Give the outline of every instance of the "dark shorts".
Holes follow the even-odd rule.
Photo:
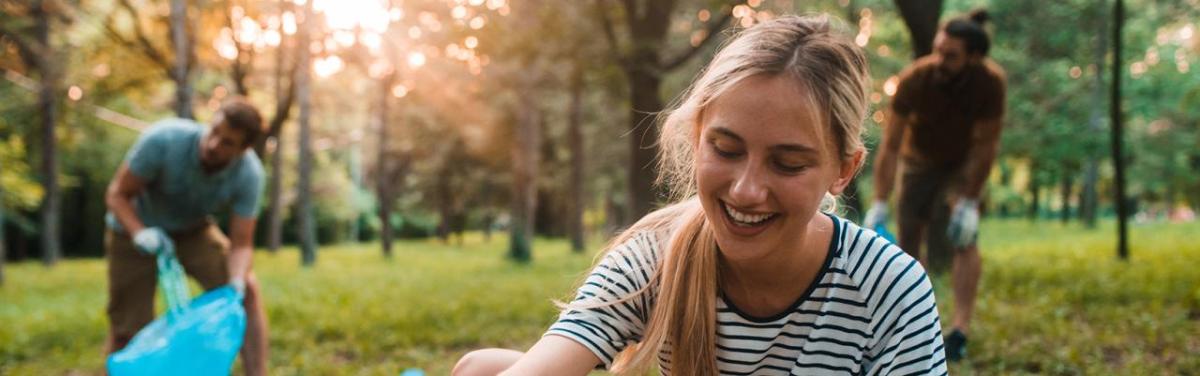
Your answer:
[[[922,234],[929,266],[935,269],[948,266],[952,260],[955,248],[951,244],[947,235],[951,210],[966,182],[961,168],[942,168],[926,166],[908,161],[902,161],[900,169],[899,196],[897,207],[897,221],[901,245],[911,254],[920,255],[920,245],[913,249],[912,241],[905,241],[907,237],[914,233]]]
[[[137,250],[128,235],[107,229],[105,235],[106,260],[108,269],[108,293],[107,313],[111,331],[117,343],[124,344],[154,318],[154,301],[157,284],[157,267],[155,258]],[[209,224],[190,231],[170,234],[179,261],[186,273],[198,281],[204,290],[210,290],[227,283],[229,279],[226,258],[230,242],[216,225]]]

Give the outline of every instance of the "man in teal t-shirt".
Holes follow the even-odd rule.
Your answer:
[[[131,149],[110,183],[105,198],[108,209],[105,242],[109,289],[107,310],[110,326],[108,349],[110,353],[122,349],[138,331],[152,321],[157,274],[155,255],[173,250],[187,274],[196,279],[206,291],[229,283],[243,295],[247,314],[247,330],[242,352],[246,375],[265,375],[267,354],[266,322],[258,285],[251,270],[253,237],[264,175],[261,163],[251,148],[265,131],[258,110],[242,97],[228,100],[213,117],[210,128],[188,119],[161,120],[144,132]],[[230,208],[229,238],[214,223],[211,214]]]

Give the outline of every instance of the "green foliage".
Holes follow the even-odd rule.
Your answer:
[[[592,264],[592,256],[572,254],[566,241],[535,240],[536,263],[519,265],[504,260],[508,239],[499,236],[487,242],[472,233],[460,248],[429,241],[398,242],[395,262],[382,262],[374,244],[323,249],[321,263],[307,269],[300,267],[294,247],[277,254],[257,253],[256,272],[262,282],[271,326],[272,374],[365,374],[394,375],[406,367],[422,367],[430,375],[448,374],[457,358],[471,349],[483,347],[528,348],[557,316],[551,300],[567,298]],[[985,222],[981,243],[986,262],[968,362],[951,368],[952,374],[1196,374],[1200,366],[1193,355],[1199,352],[1200,278],[1192,269],[1200,260],[1200,248],[1192,241],[1200,223],[1147,225],[1133,228],[1133,256],[1129,262],[1115,261],[1111,247],[1111,222],[1097,230],[1014,221]],[[105,267],[101,260],[70,260],[51,270],[29,262],[10,266],[8,283],[0,288],[0,337],[0,372],[7,375],[98,374],[102,365],[101,348],[104,338]],[[951,295],[945,276],[934,279],[944,324],[948,324]]]
[[[25,158],[27,152],[24,143],[20,137],[9,137],[5,139],[0,139],[0,176],[0,190],[3,190],[3,201],[0,210],[8,211],[31,210],[37,207],[44,193],[41,185],[32,178],[30,167]]]

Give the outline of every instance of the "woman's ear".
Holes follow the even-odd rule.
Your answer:
[[[829,193],[835,195],[841,195],[845,189],[856,175],[863,163],[865,158],[865,151],[861,148],[849,158],[843,159],[838,173],[838,177],[829,189]]]

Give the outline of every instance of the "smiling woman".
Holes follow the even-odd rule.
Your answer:
[[[600,364],[619,374],[641,374],[656,362],[663,374],[693,375],[878,374],[946,374],[940,327],[931,283],[918,262],[873,232],[823,211],[831,196],[840,194],[861,166],[865,152],[860,135],[868,107],[868,69],[863,51],[826,16],[785,17],[748,28],[721,50],[664,119],[660,140],[663,181],[674,192],[676,203],[652,213],[618,236],[546,335],[526,353],[495,349],[471,352],[454,369],[457,375],[582,375]]]

